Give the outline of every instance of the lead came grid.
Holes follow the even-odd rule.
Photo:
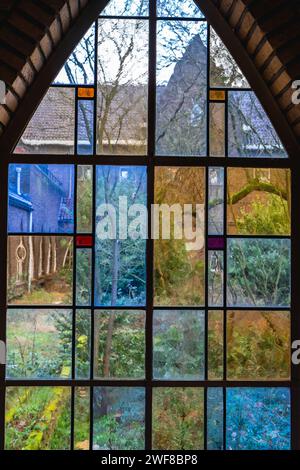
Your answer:
[[[99,24],[95,23],[95,38],[94,79],[88,84],[68,85],[54,84],[51,90],[64,89],[74,105],[73,132],[73,147],[70,155],[41,155],[40,150],[36,154],[24,155],[16,153],[6,162],[11,164],[8,173],[20,165],[24,168],[36,165],[56,184],[53,173],[47,173],[46,165],[52,164],[61,177],[58,165],[73,172],[72,188],[73,208],[69,208],[70,201],[64,201],[61,210],[62,217],[73,211],[73,220],[64,232],[40,228],[33,233],[28,229],[19,230],[9,229],[10,244],[18,237],[23,239],[18,251],[20,258],[33,237],[73,247],[69,272],[74,282],[67,305],[42,305],[36,304],[8,305],[6,321],[12,316],[25,311],[34,317],[34,311],[43,312],[50,308],[69,316],[71,359],[70,368],[61,378],[11,377],[7,366],[5,386],[8,391],[13,387],[53,387],[54,399],[69,395],[70,419],[70,439],[65,441],[68,448],[75,448],[77,427],[83,426],[91,449],[102,447],[95,437],[100,404],[93,408],[93,401],[104,395],[110,400],[131,400],[138,405],[134,423],[145,421],[144,431],[137,438],[136,446],[140,447],[145,438],[145,448],[158,448],[155,414],[169,393],[173,393],[181,403],[187,399],[201,404],[196,410],[196,423],[203,423],[203,436],[193,437],[196,448],[214,449],[212,421],[218,420],[221,424],[217,430],[219,448],[230,448],[234,443],[232,436],[232,415],[227,416],[234,399],[241,398],[253,405],[255,389],[259,389],[260,401],[264,402],[264,393],[273,395],[280,407],[288,403],[291,384],[290,371],[285,370],[278,379],[230,377],[227,358],[228,350],[228,330],[232,316],[247,313],[255,323],[258,312],[269,323],[272,314],[279,313],[285,325],[289,325],[290,303],[283,297],[275,307],[257,296],[257,305],[243,305],[229,300],[228,289],[230,250],[240,244],[272,242],[275,250],[280,245],[288,257],[290,232],[278,235],[260,234],[256,237],[228,232],[230,210],[227,191],[230,178],[234,171],[257,172],[251,177],[269,185],[272,174],[281,168],[289,169],[289,159],[266,158],[273,155],[258,155],[250,161],[243,159],[254,145],[250,139],[244,155],[235,155],[236,149],[230,140],[230,107],[235,98],[249,104],[250,89],[246,85],[229,88],[212,81],[206,91],[205,151],[200,149],[185,156],[174,155],[166,140],[157,152],[157,105],[156,70],[158,28],[172,18],[156,18],[156,3],[151,1],[149,17],[143,16],[143,21],[149,25],[148,123],[147,156],[99,154],[96,141],[98,83],[96,78],[99,72],[98,47]],[[156,296],[155,283],[153,278],[155,243],[149,239],[145,244],[146,262],[145,297],[140,304],[132,305],[101,304],[97,298],[96,275],[96,210],[98,199],[99,174],[110,167],[113,173],[118,166],[123,175],[144,171],[145,196],[148,209],[156,199],[155,189],[160,173],[169,174],[172,168],[184,171],[190,168],[203,178],[205,211],[204,296],[199,305],[185,304],[168,306],[154,303]],[[122,322],[122,315],[145,334],[145,377],[100,377],[95,364],[95,327],[100,318],[103,329],[109,322],[109,314],[104,318],[107,310]],[[153,339],[165,337],[161,325],[176,323],[177,317],[192,319],[203,338],[204,349],[200,354],[201,365],[185,377],[176,371],[164,380],[164,361],[158,363]],[[78,225],[78,179],[84,167],[91,170],[92,226],[86,230]],[[85,370],[79,374],[76,368],[76,322],[83,317],[87,320],[90,333],[90,359]],[[221,327],[223,347],[217,372],[209,370],[209,327],[213,317]],[[77,264],[81,257],[90,259],[90,279],[82,278],[88,292],[80,301],[75,288],[78,278]],[[90,117],[92,140],[90,147],[81,145],[84,139],[79,130],[81,105]],[[217,228],[210,229],[211,215],[208,209],[215,190],[223,202],[223,210],[219,211]],[[211,139],[214,132],[212,114],[221,112],[224,116],[224,128],[217,129],[222,143],[221,148]],[[209,292],[210,275],[218,278],[222,278],[218,302],[213,301]],[[204,18],[176,18],[176,24],[190,22],[207,26]],[[210,44],[208,39],[206,80],[211,77]],[[82,425],[75,405],[84,410],[86,422]],[[115,21],[119,17],[107,16],[104,21]],[[216,34],[208,28],[207,39]],[[220,403],[219,408],[212,409],[211,403]],[[197,121],[197,106],[192,116]],[[176,408],[170,408],[176,419]],[[149,229],[152,221],[149,215]]]

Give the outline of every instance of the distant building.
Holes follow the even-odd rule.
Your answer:
[[[9,170],[9,206],[8,231],[18,233],[23,232],[34,233],[69,233],[73,231],[74,217],[74,211],[73,207],[74,203],[74,170],[72,165],[22,164],[12,164]]]
[[[176,64],[168,83],[157,86],[156,127],[156,154],[163,155],[207,156],[207,84],[209,79],[207,75],[207,48],[199,34],[193,37],[182,57]],[[97,110],[98,119],[97,128],[97,154],[147,154],[147,103],[148,89],[147,85],[120,84],[113,92],[110,84],[101,84],[98,89]],[[75,94],[73,88],[52,87],[48,91],[26,129],[16,148],[15,153],[65,154],[72,154],[75,150]],[[228,92],[228,136],[230,156],[261,157],[278,157],[285,156],[285,151],[270,121],[253,92],[239,90]],[[93,154],[94,118],[94,106],[92,101],[79,100],[78,115],[78,133],[77,150],[79,154]],[[215,113],[210,120],[210,135],[217,141],[221,139],[225,140],[225,121],[221,113]],[[223,70],[211,61],[210,66],[214,74],[221,74]],[[106,117],[107,101],[111,100],[108,115]]]

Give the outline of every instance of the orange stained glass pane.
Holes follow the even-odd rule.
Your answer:
[[[210,100],[213,101],[225,101],[226,97],[226,92],[223,90],[210,90]]]
[[[95,92],[94,88],[89,88],[82,87],[78,88],[78,98],[94,98],[95,94]]]

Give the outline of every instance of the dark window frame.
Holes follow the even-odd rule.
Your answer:
[[[286,310],[291,311],[291,321],[292,341],[297,340],[300,329],[300,300],[298,300],[296,280],[300,269],[297,262],[300,258],[300,249],[297,242],[300,238],[300,234],[295,209],[300,198],[300,189],[295,177],[297,169],[295,158],[279,159],[257,158],[228,158],[228,144],[225,158],[203,157],[155,157],[156,79],[155,75],[156,55],[156,9],[155,2],[151,2],[149,38],[149,92],[148,115],[148,156],[143,157],[101,156],[95,154],[95,143],[94,147],[94,156],[72,155],[12,155],[6,152],[2,156],[1,167],[2,181],[1,190],[3,205],[1,217],[2,234],[6,234],[7,222],[7,194],[8,164],[13,163],[48,163],[75,164],[75,183],[77,179],[77,165],[100,165],[147,166],[148,200],[148,208],[154,201],[154,178],[155,168],[161,166],[181,166],[202,167],[206,170],[210,167],[222,167],[225,171],[224,187],[226,195],[227,167],[258,168],[287,168],[292,170],[292,199],[293,203],[292,220],[292,306]],[[152,391],[154,387],[178,387],[182,386],[203,387],[205,391],[204,410],[204,420],[206,425],[206,413],[207,387],[223,388],[223,392],[230,387],[287,387],[291,390],[292,422],[292,449],[300,449],[300,367],[292,364],[292,376],[290,381],[226,381],[226,321],[224,321],[224,377],[222,381],[207,381],[207,359],[206,364],[205,381],[152,381],[152,354],[153,290],[153,240],[147,240],[147,286],[146,319],[146,373],[145,380],[93,380],[91,375],[90,380],[20,380],[5,380],[5,367],[1,365],[0,430],[0,449],[4,449],[4,417],[5,387],[10,386],[58,385],[71,387],[71,450],[73,450],[74,424],[74,389],[77,385],[90,387],[91,392],[90,413],[90,445],[92,449],[93,427],[93,386],[144,386],[146,391],[145,437],[146,449],[151,449],[152,433]],[[6,283],[1,284],[1,312],[0,329],[1,341],[6,338]],[[208,310],[223,310],[226,319],[226,303],[226,282],[224,282],[224,307],[208,308],[207,268],[206,271],[206,298],[205,315],[207,328]],[[1,279],[6,279],[6,237],[2,235],[1,250],[3,258],[0,268]],[[74,374],[75,363],[74,359],[75,343],[74,338],[76,310],[75,288],[73,288],[73,305],[72,374]],[[93,303],[93,307],[77,307],[81,310],[86,309],[92,312],[92,331],[93,331],[94,310],[107,310],[107,307],[96,307]],[[224,407],[224,446],[226,449],[226,393],[223,393]],[[76,260],[76,249],[74,243],[73,274],[75,274]],[[91,356],[91,372],[93,369],[93,334],[92,332]],[[207,143],[209,156],[209,119],[207,119]],[[208,171],[206,171],[206,208],[208,193]],[[92,280],[92,301],[94,304],[94,274]],[[226,253],[224,259],[224,279],[226,279]],[[74,197],[75,203],[74,219],[76,222],[76,188]],[[226,202],[225,200],[224,225],[226,231]],[[206,260],[208,249],[208,236],[206,231]],[[75,150],[76,148],[77,125],[75,123]],[[95,208],[95,188],[92,196]],[[95,218],[93,218],[93,233],[95,233]],[[149,226],[151,230],[151,219],[149,210]],[[96,172],[93,171],[94,189]],[[266,308],[265,310],[278,310],[278,308]],[[233,238],[225,233],[224,238]],[[95,269],[93,255],[93,275]],[[114,306],[114,311],[122,308]],[[247,310],[257,310],[257,308],[247,308]],[[207,338],[206,340],[206,360],[207,358]],[[206,431],[204,441],[207,446]],[[207,103],[208,111],[210,102],[208,98]],[[206,229],[208,218],[206,210]],[[238,238],[250,238],[245,235]],[[156,307],[162,311],[165,307]],[[177,311],[185,307],[176,307]],[[69,236],[77,236],[75,232]],[[148,17],[142,17],[144,21]]]

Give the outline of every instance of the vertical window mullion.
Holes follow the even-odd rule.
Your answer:
[[[156,51],[157,43],[156,36],[157,32],[156,7],[156,1],[152,1],[149,6],[149,70],[148,93],[148,154],[147,177],[147,187],[148,229],[147,251],[146,258],[147,286],[146,305],[146,364],[145,375],[146,379],[145,430],[145,446],[147,450],[151,450],[152,446],[152,388],[153,366],[153,340],[152,336],[153,328],[153,307],[154,289],[153,285],[154,267],[154,247],[151,234],[152,230],[151,208],[154,201],[154,187],[155,169],[154,165],[155,151],[156,119]]]
[[[1,198],[2,202],[0,206],[0,222],[3,232],[0,238],[1,255],[0,266],[0,274],[2,280],[6,279],[7,273],[7,241],[8,239],[6,235],[7,231],[7,221],[8,199],[7,195],[8,187],[8,175],[9,155],[2,155],[0,165],[2,182],[1,180]],[[4,364],[0,366],[0,450],[3,450],[5,445],[5,396],[6,392],[5,381],[6,368]],[[2,282],[0,292],[0,340],[6,345],[6,323],[7,311],[6,307],[7,299],[7,286],[6,282]]]
[[[300,297],[298,292],[299,288],[300,270],[300,247],[299,243],[300,235],[300,227],[298,218],[293,215],[295,208],[298,207],[300,198],[300,190],[298,174],[298,166],[295,160],[292,163],[291,175],[292,199],[292,208],[291,212],[292,216],[291,247],[292,256],[291,295],[291,338],[292,346],[294,341],[299,341],[300,327],[300,317],[299,313],[300,309]],[[292,363],[291,378],[291,446],[292,450],[300,450],[300,366],[295,363]],[[296,351],[292,348],[292,354]]]

